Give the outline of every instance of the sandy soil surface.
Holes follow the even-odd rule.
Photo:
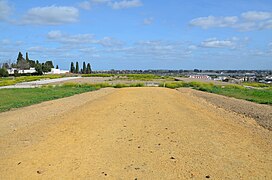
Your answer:
[[[62,106],[75,103],[77,98],[71,97],[40,104],[0,114],[1,126],[0,132],[6,131],[0,135],[0,179],[133,179],[204,179],[208,178],[215,179],[272,179],[272,135],[270,131],[258,125],[253,119],[217,108],[203,99],[187,93],[182,93],[176,90],[161,88],[126,88],[124,89],[103,89],[102,96],[100,91],[78,95],[78,102],[83,99],[84,103],[54,112]],[[24,125],[18,125],[16,130],[7,124],[14,123],[20,123],[22,120]],[[34,113],[42,113],[40,120],[35,120],[38,116]],[[45,104],[46,108],[39,110]]]
[[[250,117],[254,118],[258,124],[270,130],[272,130],[272,106],[270,105],[265,105],[238,99],[224,96],[195,90],[187,88],[180,88],[179,91],[184,93],[188,93],[195,96],[202,98],[219,108],[223,108],[226,110],[234,112]]]

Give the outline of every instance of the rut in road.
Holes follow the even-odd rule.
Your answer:
[[[241,178],[246,179],[254,177],[272,179],[272,153],[271,132],[259,127],[246,118],[235,114],[218,109],[209,104],[205,104],[200,100],[185,93],[181,93],[175,90],[160,88],[124,88],[89,102],[57,117],[53,117],[20,129],[1,137],[0,179],[11,179],[20,177],[20,179],[46,178],[69,179],[73,178],[80,179],[99,179],[103,178],[116,179],[186,179],[193,178],[236,179]]]

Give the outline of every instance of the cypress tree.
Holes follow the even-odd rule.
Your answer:
[[[75,71],[74,63],[72,62],[71,61],[70,72],[72,73],[76,72]]]
[[[90,63],[87,64],[87,68],[86,72],[87,74],[91,74],[91,68]]]
[[[76,66],[75,73],[77,73],[78,75],[79,71],[79,66],[78,62],[76,62]]]
[[[56,69],[59,69],[58,65],[56,65]]]
[[[86,74],[86,64],[87,63],[83,62],[83,68],[82,73],[85,74]]]
[[[20,51],[17,58],[17,65],[20,61],[24,60],[23,55]]]
[[[26,52],[26,61],[29,62],[28,52]]]

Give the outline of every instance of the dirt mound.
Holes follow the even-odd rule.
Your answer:
[[[21,109],[6,113],[4,122],[0,113],[1,123],[16,123],[22,120],[26,124],[17,126],[16,131],[10,130],[0,136],[0,179],[36,179],[40,178],[53,179],[99,179],[103,178],[116,179],[187,179],[192,178],[201,179],[205,178],[222,179],[248,179],[252,178],[267,179],[272,179],[272,137],[271,132],[261,127],[252,119],[219,109],[200,98],[174,90],[163,88],[127,88],[106,92],[98,98],[92,98],[97,95],[93,93],[82,94],[81,98],[90,99],[83,104],[59,112],[55,112],[55,116],[43,114],[42,120],[36,121],[30,116],[24,116]],[[73,103],[76,98],[70,97],[68,98],[51,101],[46,111],[51,112],[53,108],[58,108],[63,103]],[[29,107],[28,113],[35,113],[42,104]],[[0,127],[11,128],[7,124]],[[17,112],[20,118],[14,119]]]
[[[211,93],[203,92],[191,89],[185,88],[180,88],[179,91],[185,93],[187,93],[194,96],[205,99],[206,101],[211,103],[217,107],[222,108],[229,111],[235,112],[239,114],[247,116],[255,119],[257,123],[267,129],[272,130],[272,106],[270,105],[265,105],[259,104],[252,102],[247,101],[233,98],[220,95],[213,94]]]

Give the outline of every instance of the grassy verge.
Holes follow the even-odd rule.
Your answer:
[[[194,89],[218,94],[236,98],[250,101],[262,104],[272,104],[272,90],[271,88],[261,89],[249,89],[239,85],[228,85],[224,86],[220,85],[215,85],[211,83],[189,82],[191,83],[179,82],[176,82],[172,83],[165,83],[160,85],[161,87],[174,88],[187,87],[191,87]]]
[[[69,86],[63,85],[65,86],[55,86],[57,87],[50,86],[38,88],[18,89],[4,89],[0,90],[0,112],[6,111],[11,109],[13,108],[17,108],[39,103],[45,101],[66,97],[90,91],[96,90],[98,88],[94,87],[85,85],[75,86]]]
[[[12,77],[4,78],[0,78],[0,86],[4,86],[13,85],[18,83],[25,82],[36,81],[42,79],[54,79],[64,77],[61,75],[45,75],[41,76],[25,76],[10,78]]]
[[[13,108],[16,108],[28,106],[34,104],[40,103],[44,101],[52,100],[66,97],[82,93],[100,89],[100,88],[111,87],[115,88],[134,87],[143,87],[144,85],[143,83],[127,84],[121,84],[111,85],[106,83],[96,84],[84,84],[70,83],[66,83],[60,86],[54,86],[50,85],[39,88],[14,89],[1,89],[0,92],[0,112],[8,111],[9,110]]]

